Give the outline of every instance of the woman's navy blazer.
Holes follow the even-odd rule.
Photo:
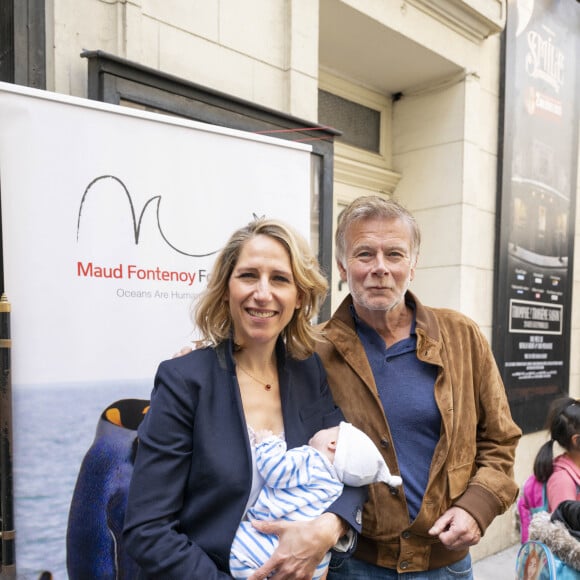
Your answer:
[[[229,577],[229,552],[237,527],[242,518],[251,489],[252,467],[251,451],[234,364],[231,340],[216,347],[195,350],[187,355],[162,362],[157,371],[149,410],[139,429],[139,445],[129,493],[124,532],[127,549],[143,570],[143,577],[183,580],[187,578],[208,580]],[[285,436],[289,449],[305,444],[317,430],[338,424],[344,417],[334,403],[328,386],[324,369],[317,354],[301,361],[286,357],[283,343],[280,339],[276,348]],[[343,494],[328,511],[338,514],[359,532],[363,505],[367,495],[367,489],[345,487]]]

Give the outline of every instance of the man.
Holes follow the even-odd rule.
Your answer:
[[[504,387],[488,343],[474,322],[456,311],[426,307],[408,289],[414,277],[420,246],[420,233],[414,217],[398,203],[371,196],[358,198],[341,213],[336,234],[337,262],[342,280],[348,282],[350,293],[324,327],[326,341],[316,349],[323,361],[334,397],[348,421],[365,432],[379,447],[392,472],[402,474],[404,489],[392,494],[387,486],[371,486],[363,517],[363,528],[354,557],[332,564],[328,580],[400,578],[399,574],[415,572],[414,579],[472,578],[469,547],[477,543],[493,519],[513,504],[519,489],[512,475],[515,449],[522,432],[512,420]]]

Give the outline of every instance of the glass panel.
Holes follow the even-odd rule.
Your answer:
[[[334,140],[376,153],[380,153],[380,132],[381,112],[319,89],[319,102],[318,107],[319,123],[337,129],[343,133]]]

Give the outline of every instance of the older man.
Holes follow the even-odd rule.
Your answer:
[[[333,395],[349,422],[366,432],[380,448],[389,468],[403,477],[403,490],[395,494],[386,486],[372,485],[363,517],[363,529],[353,558],[338,562],[328,575],[329,580],[383,579],[400,578],[399,574],[412,573],[412,579],[472,578],[469,547],[477,543],[494,518],[508,509],[517,496],[518,487],[513,478],[514,454],[521,432],[512,419],[502,381],[488,342],[474,322],[456,311],[426,307],[408,289],[414,277],[420,246],[420,232],[414,217],[397,202],[373,196],[358,198],[342,212],[336,234],[337,261],[342,280],[348,282],[350,293],[325,326],[326,341],[317,350],[325,366]]]

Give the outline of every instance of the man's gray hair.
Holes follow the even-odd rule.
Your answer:
[[[335,238],[336,260],[344,265],[346,246],[346,233],[352,224],[360,220],[375,219],[400,219],[408,224],[411,236],[411,254],[413,261],[419,255],[421,236],[419,227],[413,215],[395,199],[385,199],[376,195],[358,197],[340,213]]]

